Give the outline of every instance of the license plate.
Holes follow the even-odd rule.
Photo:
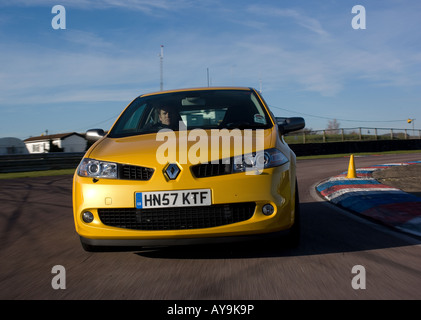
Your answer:
[[[174,207],[197,206],[206,206],[211,205],[211,193],[210,189],[196,189],[192,190],[178,190],[168,191],[146,192],[135,192],[135,204],[137,209],[159,208],[166,207]]]

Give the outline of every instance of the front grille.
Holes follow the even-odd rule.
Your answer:
[[[150,180],[154,172],[154,169],[145,167],[129,165],[121,164],[123,165],[119,165],[119,179],[128,180]]]
[[[232,173],[231,172],[232,165],[230,164],[221,164],[223,163],[217,164],[208,163],[204,164],[198,164],[191,167],[191,170],[193,174],[196,178],[200,178],[216,176],[228,174]]]
[[[207,206],[165,208],[143,209],[128,208],[98,209],[99,216],[103,224],[114,227],[138,230],[171,230],[194,229],[216,227],[230,224],[250,219],[254,213],[256,204],[253,201],[244,203],[222,204]]]

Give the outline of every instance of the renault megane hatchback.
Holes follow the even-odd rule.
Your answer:
[[[300,118],[275,118],[259,92],[251,88],[208,88],[203,88],[163,91],[139,96],[127,106],[107,133],[100,129],[89,130],[86,135],[89,140],[97,140],[87,152],[75,172],[73,182],[73,206],[75,226],[83,247],[86,251],[112,250],[117,247],[167,245],[234,241],[273,236],[273,242],[282,239],[296,245],[299,238],[299,206],[295,155],[282,138],[284,134],[304,127],[304,120]]]

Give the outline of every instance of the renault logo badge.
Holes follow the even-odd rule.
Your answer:
[[[165,170],[166,175],[167,175],[170,180],[175,180],[179,174],[180,173],[180,169],[177,164],[173,163],[170,163]]]

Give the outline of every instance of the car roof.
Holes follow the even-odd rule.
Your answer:
[[[210,90],[208,91],[215,90],[228,90],[249,91],[254,91],[254,89],[249,87],[197,87],[195,88],[191,88],[177,89],[160,91],[148,93],[140,95],[140,97],[144,97],[154,95],[164,94],[169,93],[178,92],[199,91]]]

